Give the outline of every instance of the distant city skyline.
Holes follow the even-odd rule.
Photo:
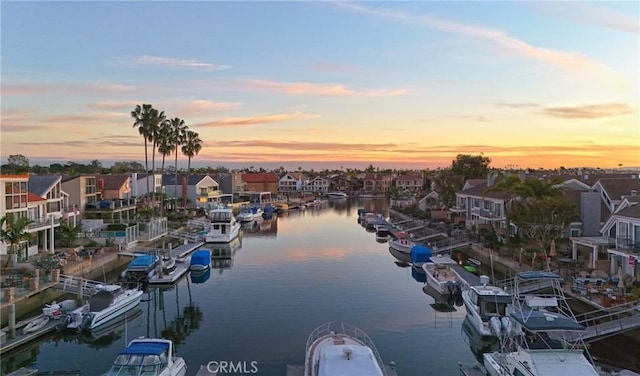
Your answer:
[[[432,168],[448,166],[458,154],[484,155],[492,159],[491,167],[551,168],[640,166],[640,117],[639,113],[640,5],[636,2],[220,2],[7,2],[1,5],[2,101],[0,155],[4,163],[10,154],[24,154],[34,165],[98,159],[107,165],[115,160],[144,162],[144,141],[134,128],[130,113],[137,104],[150,103],[170,117],[181,117],[204,141],[202,152],[191,161],[194,167],[210,166],[302,169],[363,168],[372,165],[382,168]],[[179,166],[186,167],[186,159],[180,155]]]

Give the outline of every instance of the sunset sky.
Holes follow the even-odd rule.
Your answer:
[[[4,163],[10,154],[23,154],[35,163],[101,160],[106,166],[116,159],[144,162],[144,143],[129,114],[136,104],[150,103],[170,117],[181,117],[205,142],[193,166],[316,168],[361,168],[369,165],[402,168],[430,168],[449,165],[458,153],[489,156],[494,167],[517,165],[521,167],[640,166],[639,73],[640,26],[638,2],[457,2],[243,2],[23,2],[3,1],[1,11],[1,52],[2,96],[1,155]]]

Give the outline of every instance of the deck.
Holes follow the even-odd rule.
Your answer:
[[[286,376],[304,376],[304,365],[287,365]],[[389,365],[385,365],[386,375],[387,376],[398,376],[394,366]],[[203,374],[203,376],[209,375],[211,374]],[[199,374],[195,376],[200,376],[200,374]]]

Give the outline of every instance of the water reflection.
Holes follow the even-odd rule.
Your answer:
[[[412,265],[411,264],[411,258],[410,254],[400,252],[390,247],[389,246],[389,251],[394,258],[399,262],[407,265],[408,266]]]
[[[469,347],[469,348],[478,362],[483,363],[482,354],[499,350],[500,348],[500,344],[497,337],[483,336],[473,326],[467,315],[462,324],[461,333],[463,340]]]
[[[209,279],[211,275],[211,268],[207,268],[206,270],[196,272],[191,270],[190,275],[190,279],[192,283],[196,284],[200,284],[204,283],[209,280]]]
[[[218,244],[214,244],[210,246],[212,253],[212,261],[211,268],[219,270],[219,274],[222,274],[224,270],[232,268],[235,256],[235,255],[242,247],[242,237],[245,235],[243,234],[236,238],[230,243]]]
[[[244,223],[241,228],[242,230],[242,235],[246,237],[258,237],[275,238],[277,235],[277,229],[278,217],[274,216],[273,218],[269,219],[265,219],[257,220],[252,222]]]

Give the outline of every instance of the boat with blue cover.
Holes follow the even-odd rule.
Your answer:
[[[432,252],[430,248],[426,246],[422,245],[414,245],[411,249],[410,253],[412,265],[416,268],[418,272],[424,273],[422,266],[423,264],[431,261]]]
[[[133,259],[122,273],[122,277],[125,281],[134,282],[143,282],[147,281],[158,273],[161,261],[157,255],[149,254],[136,254]]]
[[[210,268],[211,260],[212,256],[211,254],[211,250],[207,249],[200,249],[193,253],[191,257],[190,264],[190,270],[198,272],[198,271],[203,272]]]
[[[146,376],[185,376],[187,369],[187,365],[183,358],[175,356],[173,342],[168,339],[145,338],[133,339],[129,344],[116,358],[110,369],[102,376],[121,376],[125,375]]]

